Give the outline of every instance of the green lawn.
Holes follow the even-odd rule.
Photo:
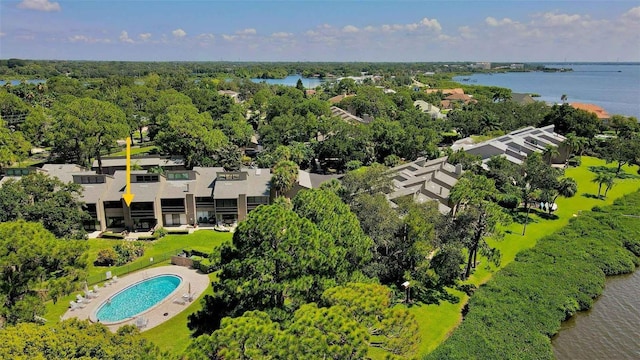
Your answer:
[[[567,169],[565,175],[574,178],[578,185],[578,194],[572,198],[567,199],[561,197],[557,199],[558,209],[554,214],[559,218],[555,220],[542,219],[536,211],[531,212],[525,236],[522,235],[523,224],[513,223],[504,229],[506,233],[501,241],[489,240],[490,244],[500,249],[502,256],[502,261],[499,268],[503,267],[515,259],[516,254],[520,251],[534,246],[539,239],[554,232],[567,224],[570,218],[584,210],[588,210],[597,205],[609,205],[617,198],[640,189],[640,179],[636,177],[625,179],[616,179],[616,184],[609,192],[606,199],[598,199],[591,196],[597,194],[598,185],[591,182],[595,175],[589,170],[589,166],[604,166],[615,168],[615,164],[606,164],[604,160],[587,157],[583,157],[581,167]],[[410,309],[419,320],[422,337],[419,354],[424,355],[434,350],[457,326],[461,320],[461,311],[469,297],[463,296],[459,304],[452,304],[444,302],[439,305],[427,305],[415,306]],[[467,282],[479,285],[489,280],[497,269],[494,265],[488,266],[486,259],[480,258],[480,264]],[[381,351],[372,351],[371,356],[375,359],[383,359],[386,354]],[[638,167],[630,167],[626,166],[622,169],[629,174],[636,174]]]
[[[196,249],[207,252],[210,252],[224,241],[231,239],[232,233],[218,232],[211,230],[200,230],[188,235],[168,235],[158,240],[148,242],[144,255],[133,262],[129,264],[118,267],[107,268],[94,266],[93,262],[97,257],[98,252],[102,249],[108,248],[124,240],[102,239],[90,239],[86,241],[89,245],[88,258],[89,264],[88,268],[89,276],[95,276],[103,273],[108,270],[115,272],[124,270],[128,267],[134,267],[139,264],[149,262],[152,257],[156,258],[160,255],[181,250],[187,248]]]
[[[155,146],[147,146],[143,147],[131,147],[131,156],[135,155],[146,154],[158,148]],[[106,157],[126,156],[126,149],[123,149],[123,150],[110,154]]]
[[[144,255],[130,264],[118,267],[107,268],[94,266],[93,263],[99,250],[110,247],[123,240],[114,240],[92,239],[86,240],[89,245],[88,256],[89,265],[88,268],[89,276],[95,276],[104,273],[108,269],[113,272],[126,270],[128,266],[133,266],[144,263],[149,263],[151,257],[157,257],[162,254],[179,251],[186,248],[197,249],[210,252],[225,241],[230,241],[232,234],[227,232],[216,232],[212,230],[200,230],[188,235],[168,235],[158,240],[148,243]],[[68,307],[69,301],[75,300],[76,291],[69,295],[69,296],[62,298],[55,304],[51,301],[46,302],[46,312],[44,317],[51,323],[59,321],[60,316],[66,312]],[[169,265],[169,260],[161,262],[156,262],[153,266]],[[195,305],[193,303],[189,309]]]

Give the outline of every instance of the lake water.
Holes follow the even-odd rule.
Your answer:
[[[637,270],[632,274],[608,278],[604,292],[589,311],[579,313],[567,321],[563,322],[560,333],[552,340],[554,354],[558,360],[571,360],[575,359],[586,360],[614,359],[619,360],[627,359],[632,360],[640,359],[640,271]]]
[[[560,103],[562,94],[566,94],[569,102],[593,103],[602,107],[610,114],[620,114],[640,118],[640,64],[545,64],[549,67],[558,67],[573,68],[572,72],[516,72],[492,74],[474,74],[470,76],[460,76],[453,79],[463,84],[498,86],[512,89],[515,93],[533,93],[541,95],[540,100],[551,103]],[[462,81],[468,77],[469,81]]]
[[[285,78],[281,79],[270,79],[252,78],[251,81],[258,83],[265,82],[272,85],[277,85],[296,86],[298,79],[301,79],[304,87],[308,89],[312,89],[322,84],[325,80],[317,78],[306,78],[299,75],[290,75]]]
[[[32,79],[24,81],[28,84],[35,84],[46,83],[46,80],[42,79]],[[19,80],[12,80],[10,81],[11,85],[16,86],[21,84],[21,81]],[[0,80],[0,86],[3,86],[8,82],[4,80]]]

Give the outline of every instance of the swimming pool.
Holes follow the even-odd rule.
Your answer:
[[[99,322],[106,323],[110,323],[122,321],[141,313],[157,304],[176,290],[182,281],[181,277],[174,275],[159,275],[139,282],[128,287],[117,293],[101,305],[96,312],[96,317]]]

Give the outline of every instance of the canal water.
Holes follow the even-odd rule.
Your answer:
[[[622,360],[626,359],[633,360],[640,360],[640,268],[633,273],[626,275],[607,278],[604,292],[595,302],[589,311],[579,313],[563,323],[560,332],[552,340],[554,354],[558,360],[592,360],[611,359]]]

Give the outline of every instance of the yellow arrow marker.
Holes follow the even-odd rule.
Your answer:
[[[126,192],[122,196],[125,201],[126,205],[129,206],[133,200],[134,196],[131,192],[131,161],[130,157],[131,153],[131,140],[129,136],[126,139]]]

